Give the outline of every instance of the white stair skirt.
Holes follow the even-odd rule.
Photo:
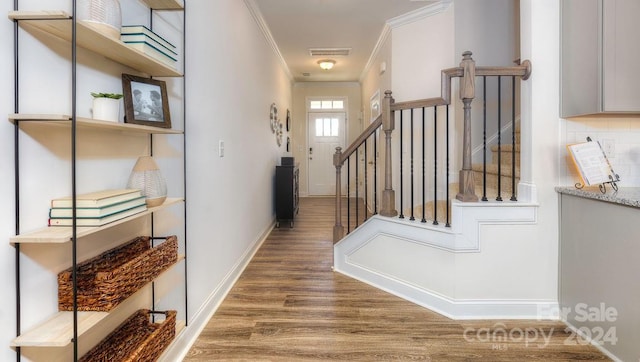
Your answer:
[[[537,277],[534,268],[540,265],[532,250],[536,249],[535,241],[524,241],[518,235],[518,228],[536,223],[537,205],[518,202],[490,202],[464,203],[454,200],[452,204],[452,228],[402,219],[373,216],[334,246],[334,270],[454,319],[557,319],[557,295],[544,288],[547,281],[543,275]],[[488,232],[484,232],[486,226],[493,229]]]

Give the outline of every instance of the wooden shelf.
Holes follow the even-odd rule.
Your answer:
[[[10,238],[10,243],[14,244],[18,243],[23,244],[57,244],[70,242],[72,238],[72,227],[63,227],[57,226],[55,227],[47,227],[36,230]],[[148,209],[142,212],[102,226],[96,227],[77,227],[77,238],[88,236],[97,232],[111,228],[131,220],[136,219],[168,207],[169,206],[183,201],[183,198],[168,198],[162,205]]]
[[[142,0],[150,9],[159,10],[183,10],[184,6],[183,2],[178,0]]]
[[[88,118],[78,117],[75,124],[81,129],[94,129],[120,131],[136,133],[155,134],[181,134],[184,132],[179,130],[142,125],[105,121]],[[71,127],[71,117],[67,115],[43,114],[8,114],[9,121],[15,124],[18,122],[31,122],[43,126],[56,126]]]
[[[73,336],[73,312],[67,311],[62,311],[55,314],[41,324],[13,339],[10,345],[12,347],[63,347],[70,344]],[[78,311],[78,337],[86,332],[105,318],[122,306],[122,304],[110,312],[88,312]],[[179,255],[177,261],[157,277],[159,277],[173,268],[181,261],[185,259],[185,255]],[[181,328],[184,324],[177,321],[176,328]]]
[[[117,62],[152,76],[176,77],[182,75],[179,71],[139,51],[128,46],[119,39],[112,38],[100,32],[88,22],[77,21],[77,45],[81,47],[102,55]],[[19,25],[27,31],[49,34],[67,41],[71,41],[72,35],[72,24],[71,17],[65,11],[11,11],[9,15],[9,19],[18,21]],[[166,2],[175,3],[174,1],[147,0],[154,3],[158,2],[162,3]]]

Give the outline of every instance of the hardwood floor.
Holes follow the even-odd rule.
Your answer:
[[[185,359],[190,362],[219,360],[234,361],[319,361],[323,360],[362,361],[416,360],[430,361],[610,361],[592,346],[580,344],[578,339],[566,332],[564,324],[547,321],[454,321],[365,284],[332,271],[332,229],[334,221],[332,198],[302,198],[298,217],[293,228],[285,227],[273,230],[199,337]]]

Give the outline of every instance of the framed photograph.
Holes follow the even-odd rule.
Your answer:
[[[143,125],[165,128],[171,128],[171,124],[167,92],[166,89],[166,83],[163,81],[126,74],[122,74],[123,96],[124,94],[125,123],[129,123]]]

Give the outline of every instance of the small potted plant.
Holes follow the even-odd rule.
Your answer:
[[[123,96],[122,94],[110,93],[100,93],[92,92],[91,94],[93,97],[93,106],[92,110],[94,119],[109,121],[119,122],[120,106],[120,100]]]

